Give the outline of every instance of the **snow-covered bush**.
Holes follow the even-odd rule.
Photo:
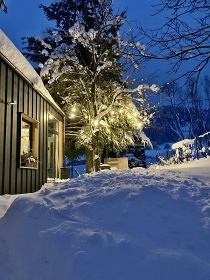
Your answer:
[[[168,153],[167,156],[157,156],[157,163],[164,165],[177,164],[192,160],[210,156],[210,132],[206,133],[197,137],[193,139],[185,139],[181,141],[174,143],[171,147],[175,154],[171,156],[170,157]]]

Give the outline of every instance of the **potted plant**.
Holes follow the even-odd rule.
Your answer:
[[[23,154],[21,154],[21,166],[30,167],[36,167],[37,159],[33,154],[32,150],[31,150],[27,152],[23,152]]]

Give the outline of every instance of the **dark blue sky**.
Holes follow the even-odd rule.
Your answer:
[[[18,48],[21,48],[21,36],[39,36],[42,30],[44,30],[50,24],[47,20],[43,12],[39,7],[40,4],[48,5],[54,0],[46,0],[32,1],[20,0],[16,1],[10,0],[5,0],[6,4],[8,8],[8,13],[6,14],[0,11],[0,27],[13,42]],[[135,0],[115,0],[114,5],[116,9],[123,10],[127,8],[127,14],[129,20],[135,20],[140,21],[146,26],[154,26],[155,20],[151,15],[152,11],[155,11],[152,8],[152,3],[157,2],[157,0],[149,0],[145,1]]]
[[[49,5],[53,0],[38,0],[33,1],[29,0],[28,1],[24,0],[12,1],[14,0],[5,0],[8,10],[7,14],[0,10],[0,27],[3,31],[17,47],[21,50],[22,46],[21,42],[21,37],[26,36],[38,36],[51,24],[46,18],[43,12],[39,7],[40,4]],[[141,22],[145,27],[150,28],[156,27],[157,21],[157,17],[153,17],[152,14],[155,10],[151,5],[158,2],[158,0],[149,0],[145,1],[139,0],[115,0],[114,3],[115,8],[121,11],[127,8],[127,16],[129,20],[134,21]],[[158,73],[162,70],[159,64],[157,68],[153,62],[150,67],[145,70],[145,76],[149,75],[158,69]],[[159,78],[158,79],[154,82],[158,82]],[[159,24],[161,22],[158,20]]]
[[[43,29],[49,25],[48,21],[47,21],[45,16],[42,11],[39,7],[39,4],[45,4],[47,5],[51,3],[51,0],[28,1],[24,0],[12,1],[14,0],[5,0],[8,9],[8,13],[6,14],[0,11],[0,27],[3,31],[12,41],[20,50],[21,48],[21,37],[26,36],[32,36],[39,35]]]

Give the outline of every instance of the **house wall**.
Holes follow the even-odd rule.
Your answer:
[[[7,61],[0,57],[0,194],[16,194],[38,191],[47,180],[47,156],[48,116],[50,111],[57,120],[63,123],[64,121],[64,115],[43,96],[39,92],[34,89],[32,84],[23,76],[12,67]],[[37,169],[20,168],[20,117],[21,113],[26,114],[39,122],[38,138],[38,157],[39,163]],[[16,105],[8,105],[7,102],[16,101]]]

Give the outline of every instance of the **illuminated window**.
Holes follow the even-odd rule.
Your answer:
[[[22,114],[21,123],[21,128],[20,149],[20,166],[22,167],[33,168],[37,168],[38,166],[38,122],[35,120],[24,114]]]
[[[25,153],[29,153],[31,151],[32,147],[32,123],[31,123],[24,119],[22,119],[21,128],[21,155]]]

